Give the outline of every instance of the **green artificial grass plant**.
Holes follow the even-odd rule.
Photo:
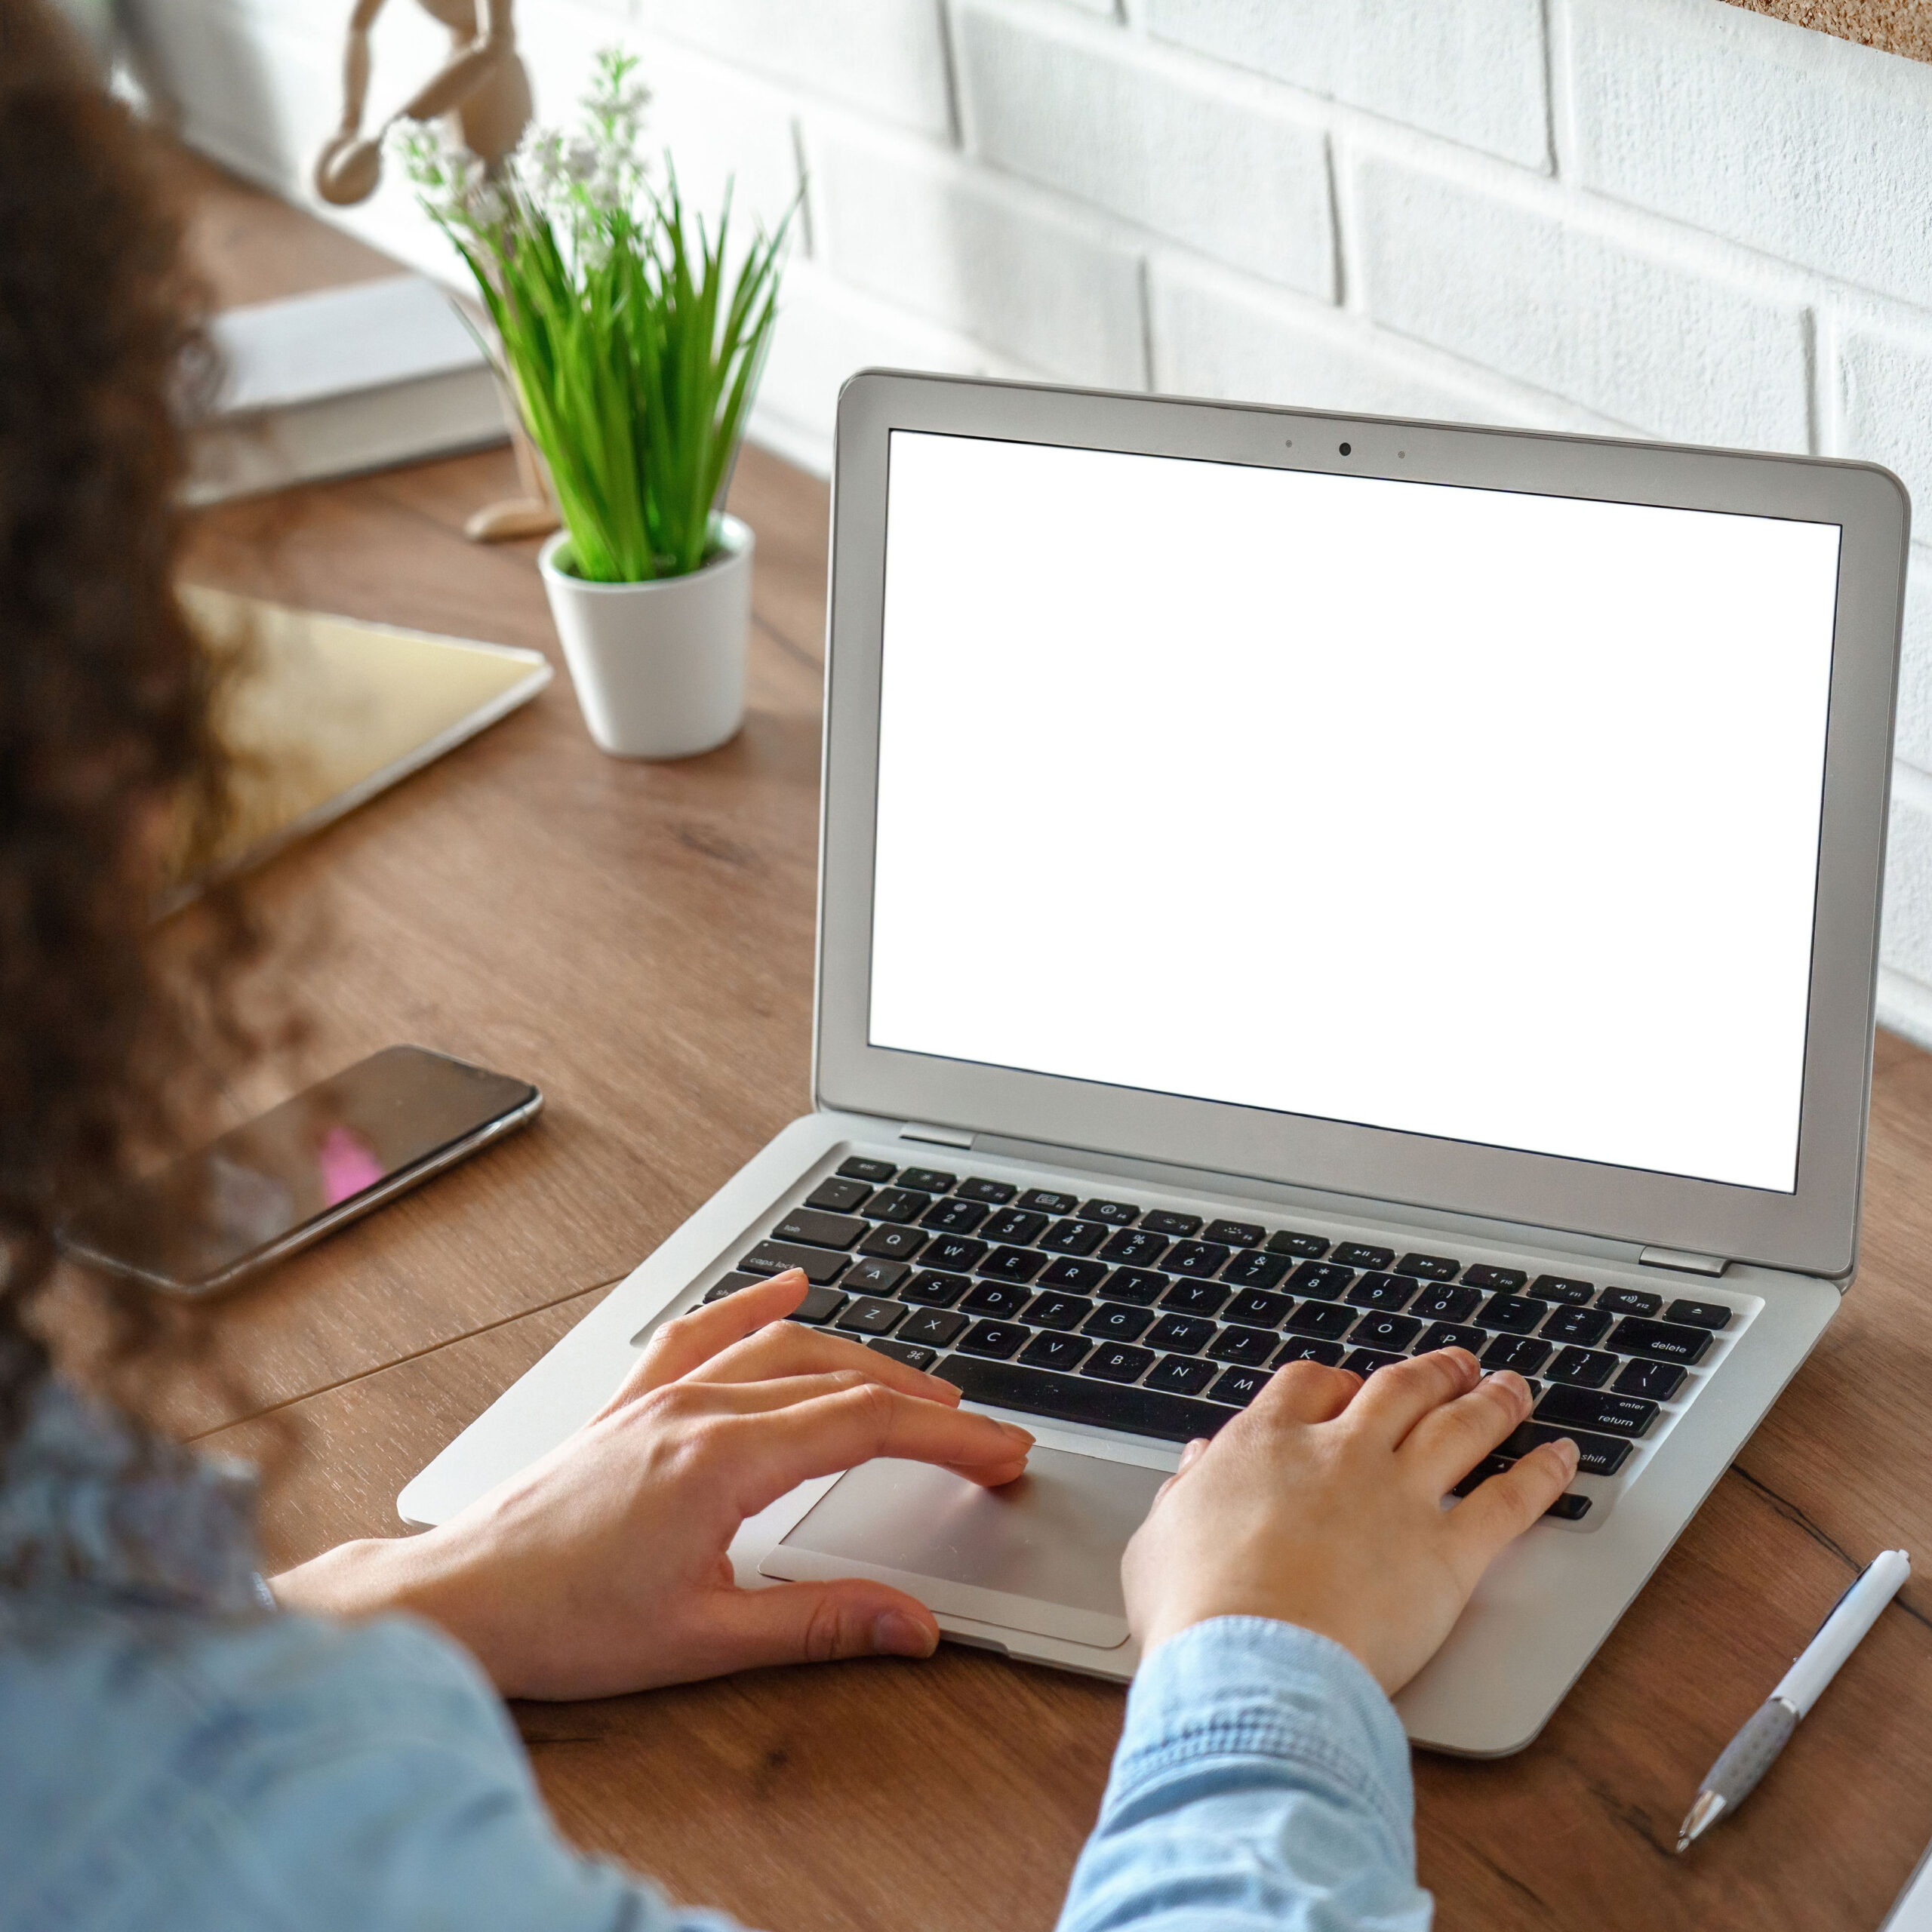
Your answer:
[[[717,521],[774,321],[786,222],[774,236],[759,232],[731,266],[729,188],[714,236],[688,218],[667,158],[661,187],[651,180],[638,150],[647,92],[635,81],[635,57],[611,50],[600,55],[580,138],[537,134],[494,180],[420,131],[404,141],[405,156],[421,202],[462,253],[488,306],[529,435],[544,457],[570,540],[558,561],[588,581],[623,583],[688,574],[717,552]]]

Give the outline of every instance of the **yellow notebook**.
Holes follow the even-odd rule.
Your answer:
[[[550,681],[552,668],[540,653],[296,610],[195,586],[179,591],[183,608],[218,655],[240,653],[242,666],[222,700],[219,733],[237,761],[235,817],[219,845],[189,878],[177,866],[164,906],[171,910],[213,879],[250,866],[341,816],[519,707]]]

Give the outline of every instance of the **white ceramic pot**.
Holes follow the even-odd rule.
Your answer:
[[[630,583],[592,583],[560,570],[555,559],[569,541],[567,531],[549,538],[539,554],[540,571],[583,717],[594,741],[608,754],[653,760],[676,759],[709,750],[732,738],[741,726],[755,538],[749,527],[728,515],[721,521],[721,554],[690,575]]]

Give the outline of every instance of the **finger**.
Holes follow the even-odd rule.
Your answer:
[[[1393,1447],[1404,1441],[1422,1418],[1475,1386],[1481,1373],[1473,1356],[1464,1349],[1449,1347],[1393,1363],[1371,1374],[1350,1408],[1350,1422]]]
[[[732,1657],[728,1668],[740,1669],[884,1654],[926,1658],[937,1648],[940,1631],[931,1611],[906,1593],[871,1580],[853,1579],[823,1582],[801,1582],[753,1590],[734,1589],[721,1594],[714,1611],[718,1636]]]
[[[810,1287],[803,1270],[792,1268],[660,1325],[623,1384],[595,1419],[599,1420],[651,1390],[681,1378],[716,1355],[771,1323],[783,1320],[795,1309]]]
[[[1184,1446],[1177,1469],[1159,1486],[1154,1500],[1158,1503],[1184,1475],[1197,1463],[1209,1446],[1209,1439],[1206,1438],[1191,1438]]]
[[[1472,1570],[1470,1584],[1502,1549],[1539,1519],[1564,1490],[1577,1469],[1577,1445],[1566,1438],[1543,1444],[1507,1470],[1485,1481],[1458,1504],[1448,1518],[1449,1534]]]
[[[875,1457],[892,1457],[943,1466],[986,1487],[998,1487],[1022,1474],[1034,1439],[1027,1431],[980,1414],[915,1399],[875,1383],[864,1384],[736,1422],[727,1447],[727,1468],[739,1492],[741,1514],[749,1516],[806,1479],[847,1470]]]
[[[846,1368],[863,1371],[867,1376],[907,1394],[954,1406],[961,1399],[955,1385],[921,1371],[850,1339],[785,1321],[771,1324],[703,1362],[679,1380],[708,1383],[749,1381]]]
[[[709,1415],[745,1416],[768,1414],[871,1385],[887,1386],[863,1364],[804,1373],[743,1380],[685,1377],[677,1386],[684,1401],[681,1413],[693,1418]],[[906,1399],[918,1401],[927,1399],[914,1391]]]
[[[1349,1406],[1361,1386],[1361,1378],[1352,1372],[1307,1360],[1289,1363],[1274,1372],[1245,1411],[1271,1422],[1310,1424],[1330,1421]]]
[[[1533,1401],[1527,1383],[1515,1372],[1503,1371],[1486,1376],[1472,1389],[1423,1417],[1411,1431],[1398,1452],[1404,1460],[1421,1472],[1439,1497],[1462,1479],[1484,1456],[1492,1452],[1529,1414]]]

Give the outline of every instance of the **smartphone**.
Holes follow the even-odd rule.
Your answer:
[[[100,1197],[79,1212],[61,1235],[61,1246],[78,1260],[174,1294],[197,1297],[225,1291],[395,1197],[531,1120],[541,1109],[542,1094],[532,1084],[419,1047],[390,1047],[317,1084],[143,1181]]]

